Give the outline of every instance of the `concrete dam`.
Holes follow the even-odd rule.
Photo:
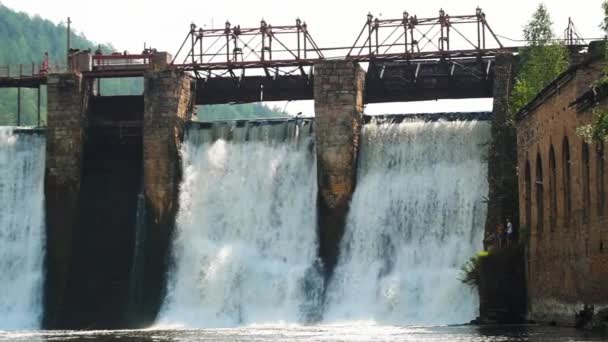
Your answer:
[[[370,319],[388,323],[423,324],[463,323],[477,317],[478,296],[458,280],[461,265],[482,246],[485,223],[495,215],[492,182],[489,151],[499,139],[493,129],[504,122],[502,79],[494,75],[490,90],[496,96],[494,113],[464,113],[364,116],[366,74],[356,61],[327,61],[314,67],[315,118],[212,122],[196,122],[189,120],[202,90],[183,72],[160,66],[145,72],[143,96],[98,96],[93,79],[81,73],[48,74],[48,121],[46,129],[3,129],[0,142],[0,196],[5,204],[0,210],[0,246],[3,254],[0,286],[10,287],[0,295],[0,315],[11,317],[8,328],[128,328],[152,326],[221,327],[280,321],[303,323]]]

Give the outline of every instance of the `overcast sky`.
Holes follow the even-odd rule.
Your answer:
[[[214,0],[173,0],[164,2],[160,0],[98,0],[94,1],[74,0],[0,0],[1,3],[13,9],[39,15],[58,23],[70,16],[76,30],[83,33],[90,39],[97,42],[110,42],[118,49],[140,52],[145,42],[160,50],[175,52],[187,34],[191,22],[200,25],[220,27],[226,20],[244,27],[257,27],[261,18],[274,25],[292,24],[298,16],[307,22],[309,30],[319,46],[346,45],[352,44],[365,20],[365,16],[369,12],[382,18],[399,18],[404,10],[422,17],[436,16],[441,7],[450,15],[473,14],[477,5],[483,9],[490,25],[497,34],[521,40],[523,27],[540,1],[530,0],[436,0],[414,1],[378,0],[360,1],[312,0],[291,1],[267,0]],[[555,33],[561,36],[570,16],[584,37],[598,37],[602,35],[598,26],[602,19],[601,0],[544,0],[553,20]],[[503,44],[509,46],[522,44],[503,39]]]

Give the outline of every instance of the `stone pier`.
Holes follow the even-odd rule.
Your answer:
[[[316,146],[317,156],[318,196],[318,223],[320,247],[319,254],[324,263],[326,278],[330,276],[337,262],[339,250],[339,244],[344,232],[346,217],[355,187],[357,158],[362,124],[362,120],[365,72],[355,61],[326,61],[314,65],[314,85]]]
[[[517,229],[519,219],[518,202],[517,157],[517,142],[515,128],[509,120],[509,97],[514,84],[514,76],[515,59],[513,54],[497,54],[494,68],[493,113],[491,132],[491,142],[488,154],[488,175],[489,189],[487,215],[485,232],[495,232],[498,222],[502,221],[504,226],[506,218],[510,218]]]
[[[47,279],[45,289],[45,327],[54,328],[59,326],[64,315],[64,309],[66,302],[66,294],[72,245],[71,238],[77,218],[81,180],[84,130],[83,125],[87,102],[88,92],[78,74],[49,74],[48,81],[48,113],[46,133],[45,203],[47,239],[47,257],[46,261]]]
[[[488,191],[487,214],[484,232],[495,234],[497,226],[500,222],[506,227],[506,219],[510,218],[516,234],[520,231],[518,199],[517,158],[517,139],[514,125],[509,119],[509,97],[515,81],[515,58],[511,53],[497,54],[494,69],[493,100],[493,114],[491,130],[491,141],[488,152]],[[526,304],[524,247],[513,247],[508,249],[496,251],[483,260],[481,268],[481,280],[478,288],[480,299],[480,317],[482,322],[521,323],[525,314]]]
[[[165,288],[168,257],[178,204],[178,192],[181,179],[181,168],[180,147],[184,131],[184,125],[193,110],[193,103],[190,78],[181,71],[162,69],[145,73],[143,132],[143,182],[146,206],[147,236],[145,243],[143,301],[143,325],[153,322],[160,307]]]

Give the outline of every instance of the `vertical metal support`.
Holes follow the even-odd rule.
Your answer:
[[[273,39],[272,34],[270,34],[268,35],[269,39],[268,46],[269,59],[272,60],[272,43]]]
[[[260,29],[262,37],[261,46],[261,61],[265,61],[266,40],[266,23],[263,19],[261,22]]]
[[[191,57],[191,63],[194,64],[195,62],[195,43],[196,45],[195,36],[195,31],[196,27],[194,23],[191,23],[190,27],[191,47],[190,51]]]
[[[203,53],[204,55],[203,46],[203,38],[204,32],[202,28],[199,29],[199,34],[198,38],[200,41],[199,45],[200,57],[200,63],[204,63],[204,58]]]
[[[440,34],[440,42],[439,47],[440,51],[444,51],[444,19],[445,13],[443,9],[440,9],[439,14]]]
[[[297,36],[297,59],[300,59],[301,55],[301,44],[300,39],[301,41],[301,21],[298,17],[296,20]],[[306,37],[303,38],[306,39]]]
[[[414,37],[413,24],[411,27],[410,25],[410,30],[411,46],[411,53],[412,53],[416,52],[414,50],[414,46],[415,42]]]
[[[304,59],[307,59],[307,42],[310,38],[310,37],[307,30],[307,24],[305,23],[303,24],[304,38],[304,42],[303,46],[304,50]]]
[[[476,10],[477,24],[477,48],[478,50],[481,49],[481,10],[478,6]]]
[[[405,51],[407,54],[408,50],[408,34],[407,30],[409,18],[409,13],[406,11],[404,11],[403,14],[403,19],[404,37],[404,45]]]
[[[375,37],[376,55],[380,54],[379,53],[379,20],[377,17],[374,22]]]
[[[368,20],[367,22],[368,28],[368,43],[369,55],[373,54],[372,53],[372,25],[372,20],[373,16],[369,12],[367,16]]]
[[[486,47],[486,23],[484,19],[482,17],[482,47],[485,51]]]
[[[446,39],[447,51],[450,51],[450,26],[449,22],[446,26]]]
[[[21,126],[21,87],[18,87],[17,90],[17,126]],[[20,64],[19,69],[19,78],[23,77],[22,76],[22,64]]]
[[[230,62],[230,26],[231,24],[227,21],[225,24],[225,29],[226,47],[226,60],[229,64]]]
[[[37,92],[37,126],[40,127],[41,125],[41,85],[38,85]]]

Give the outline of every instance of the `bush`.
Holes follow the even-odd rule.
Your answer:
[[[479,251],[475,256],[470,258],[466,263],[461,266],[461,275],[459,279],[461,282],[473,288],[477,288],[479,285],[481,277],[480,268],[481,263],[483,259],[489,256],[489,252],[485,251]]]

